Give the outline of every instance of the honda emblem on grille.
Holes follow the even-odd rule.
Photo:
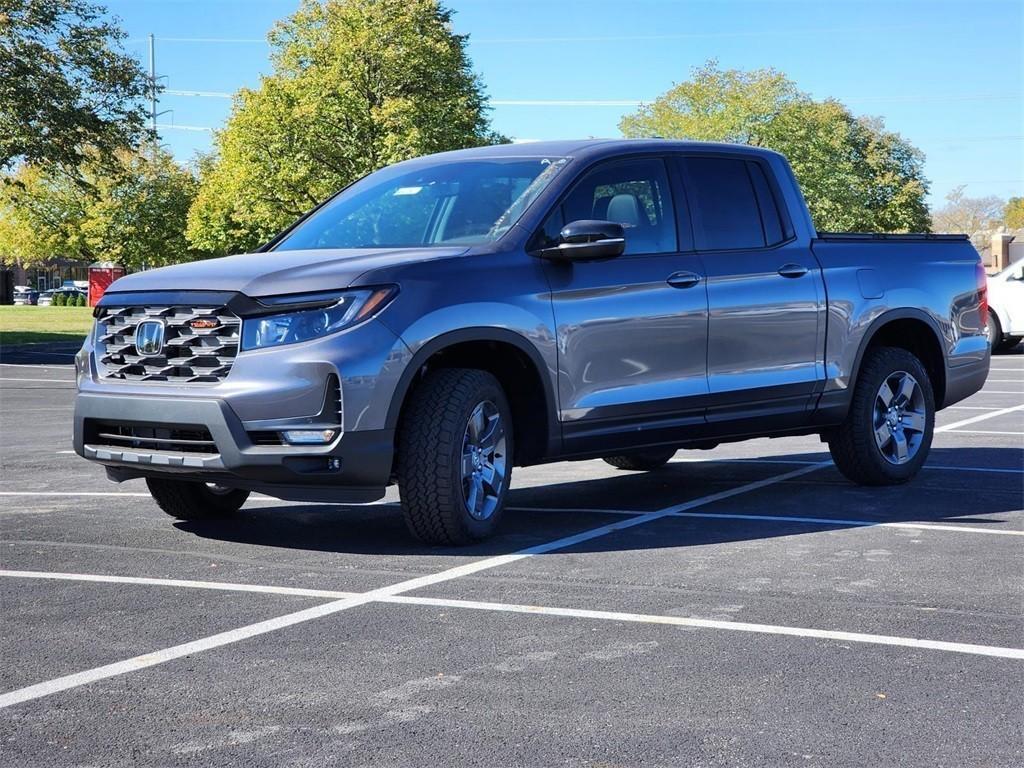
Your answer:
[[[164,323],[158,320],[146,320],[138,324],[135,335],[135,345],[139,356],[150,357],[161,355],[164,343]]]

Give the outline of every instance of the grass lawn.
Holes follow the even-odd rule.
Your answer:
[[[47,342],[80,342],[89,332],[92,326],[92,307],[82,307],[0,306],[0,345]]]

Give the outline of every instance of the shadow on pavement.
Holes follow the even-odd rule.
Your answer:
[[[828,459],[827,452],[770,456],[771,464],[731,460],[672,463],[657,471],[645,473],[619,472],[611,476],[511,490],[507,510],[496,537],[478,544],[456,548],[427,547],[413,540],[406,530],[397,505],[346,506],[336,505],[264,505],[248,507],[226,520],[178,522],[176,527],[200,537],[261,546],[359,554],[454,555],[477,557],[504,554],[627,518],[588,510],[630,510],[643,514],[787,472],[805,463]],[[951,522],[978,527],[1006,521],[981,516],[1020,510],[1022,503],[1021,474],[960,473],[926,469],[913,482],[902,486],[878,488],[859,487],[848,482],[830,466],[813,473],[701,507],[694,512],[894,522]],[[607,535],[572,547],[575,552],[684,547],[787,536],[851,527],[841,523],[833,524],[693,518],[674,518],[680,525],[660,526],[656,536],[647,537]],[[1021,469],[1022,450],[1013,448],[931,449],[930,465]]]

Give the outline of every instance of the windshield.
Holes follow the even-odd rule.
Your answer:
[[[368,176],[342,192],[298,226],[276,246],[275,250],[415,247],[456,244],[474,245],[495,241],[512,227],[531,203],[565,164],[564,158],[515,157],[446,162],[386,168]]]

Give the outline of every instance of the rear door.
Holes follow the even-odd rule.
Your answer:
[[[706,395],[707,296],[700,257],[692,252],[690,226],[678,227],[667,159],[657,155],[604,162],[584,174],[543,224],[544,238],[552,242],[564,224],[583,218],[616,221],[625,227],[626,250],[622,256],[606,260],[566,263],[546,261],[558,338],[558,393],[566,451],[584,452],[594,445],[605,447],[653,442],[682,425],[703,423],[703,399]]]
[[[822,275],[808,242],[799,241],[783,208],[769,165],[748,155],[697,155],[678,158],[692,218],[695,243],[706,270],[709,310],[707,362],[709,394],[708,422],[755,416],[803,415],[810,404],[812,394],[824,379],[822,357],[826,302]]]

